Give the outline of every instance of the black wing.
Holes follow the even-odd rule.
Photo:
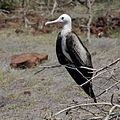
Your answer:
[[[56,51],[59,63],[65,65],[69,64],[73,64],[78,67],[82,65],[83,66],[92,67],[91,57],[88,51],[82,43],[80,39],[75,35],[77,34],[71,33],[66,37],[66,43],[67,51],[73,62],[72,62],[63,54],[62,47],[62,39],[60,33],[59,33],[57,38],[56,47]],[[92,73],[88,73],[91,71],[89,70],[79,68],[77,69],[79,70],[77,71],[68,67],[66,67],[67,70],[72,77],[76,82],[76,83],[80,85],[87,81],[79,72],[77,72],[80,71],[85,77],[90,78],[92,77]],[[94,99],[95,103],[96,101],[96,99],[93,91],[91,82],[88,83],[82,87],[87,94]],[[81,55],[82,53],[79,47],[80,47],[81,44],[82,48],[82,49],[85,53],[85,58],[82,56]]]
[[[72,32],[67,35],[66,40],[67,52],[68,52],[70,56],[73,61],[73,63],[77,66],[82,66],[91,67],[92,68],[91,56],[89,52],[86,47],[85,47],[80,39],[75,33]]]
[[[69,68],[66,67],[67,70],[72,77],[76,82],[79,86],[80,85],[84,83],[89,79],[92,77],[93,73],[92,72],[94,71],[82,68],[79,68],[79,66],[83,66],[93,68],[92,65],[91,56],[89,52],[86,47],[85,47],[80,39],[75,33],[72,32],[68,34],[66,41],[67,51],[71,58],[75,66],[76,66],[77,70],[76,70]],[[85,92],[92,98],[94,99],[94,102],[98,102],[96,100],[95,95],[92,88],[92,82],[89,82],[83,86],[82,87]]]

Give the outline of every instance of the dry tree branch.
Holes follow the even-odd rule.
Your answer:
[[[97,117],[97,115],[93,112],[85,108],[81,107],[80,107],[77,109],[81,108],[80,109],[85,111],[91,113],[92,115]]]
[[[99,72],[104,70],[112,66],[120,61],[120,58],[117,59],[111,63],[107,65],[106,66],[101,68],[96,71],[96,74]]]
[[[103,71],[105,70],[112,66],[120,61],[120,58],[118,58],[118,59],[107,65],[106,66],[96,70],[96,69],[91,68],[87,67],[81,66],[78,68],[83,68],[93,70],[95,71],[95,75],[90,79],[89,80],[79,71],[78,70],[76,67],[72,67],[75,65],[60,65],[46,66],[39,66],[43,69],[41,70],[40,70],[35,73],[34,74],[34,75],[42,71],[46,68],[51,68],[62,67],[62,66],[77,70],[87,81],[79,86],[81,87],[86,84],[88,83],[100,75],[108,71]],[[98,95],[99,96],[106,92],[114,86],[117,84],[115,84],[113,85]],[[117,68],[113,68],[115,69],[119,68],[118,66]],[[120,81],[116,82],[119,83],[119,82]]]
[[[2,9],[0,9],[0,12],[3,12],[9,14],[10,12],[6,10]]]
[[[73,65],[59,65],[45,66],[40,66],[42,69],[33,74],[35,75],[40,72],[44,70],[46,68],[50,68],[63,67],[67,67],[71,69],[74,69],[80,73],[86,80],[87,81],[79,86],[81,87],[85,85],[97,77],[106,72],[108,72],[108,68],[109,68],[114,65],[120,61],[120,58],[118,58],[118,59],[107,65],[106,66],[99,69],[95,69],[87,67],[82,66],[79,68],[89,69],[94,71],[95,73],[95,74],[92,78],[88,80],[88,78],[87,78]],[[109,90],[113,87],[119,84],[120,82],[120,80],[118,81],[106,89],[98,95],[95,97],[98,97],[107,92],[109,91],[107,90]],[[120,67],[116,67],[116,68],[109,69],[111,70],[115,70],[119,68]],[[107,71],[104,71],[105,70]]]
[[[92,0],[91,3],[91,5],[93,5],[95,1],[96,0]]]
[[[85,76],[85,78],[87,81],[79,86],[81,87],[85,85],[100,75],[106,72],[109,72],[107,71],[101,71],[101,72],[97,74],[90,79],[88,80]],[[98,95],[95,97],[98,97],[107,92],[109,91],[107,90],[109,90],[113,87],[119,84],[120,82],[120,80],[118,81],[117,82],[106,89]],[[120,68],[118,67],[111,69],[111,70],[115,69],[113,70]],[[82,73],[81,72],[81,74],[82,74]]]
[[[118,59],[107,65],[106,66],[99,69],[95,69],[87,67],[81,66],[78,68],[82,68],[92,70],[95,72],[95,75],[90,79],[89,80],[79,71],[78,70],[75,65],[75,68],[74,65],[59,65],[45,66],[41,66],[39,67],[43,69],[41,70],[40,70],[35,73],[34,74],[34,75],[42,71],[46,68],[50,68],[63,67],[68,67],[68,68],[77,70],[87,81],[79,86],[81,86],[81,87],[94,79],[100,75],[108,71],[103,71],[106,70],[112,66],[120,61],[120,58],[118,58]],[[108,88],[99,95],[99,96],[104,93],[106,92],[114,86],[120,82],[120,81],[117,81],[117,82]],[[110,69],[113,70],[117,69],[120,67],[115,67],[117,68]]]
[[[9,11],[2,9],[0,9],[0,14],[6,17],[6,18],[10,18],[6,15],[10,13]]]
[[[47,69],[52,68],[56,68],[61,67],[63,66],[59,64],[59,65],[46,66],[39,66],[41,69],[42,67],[42,69],[34,73],[34,75],[35,75],[39,73],[45,69],[45,68],[49,68]]]
[[[109,113],[104,120],[109,120],[110,116],[112,112],[116,107],[117,106],[113,106],[110,110]]]
[[[107,92],[109,90],[116,85],[118,85],[120,83],[120,79],[119,81],[112,85],[106,89],[101,93],[97,96],[95,97],[98,97],[102,95],[102,94]]]
[[[90,39],[90,27],[92,20],[92,11],[90,10],[92,10],[91,6],[92,8],[90,1],[91,0],[87,0],[88,11],[89,15],[89,19],[87,25],[87,39],[90,43],[91,42]]]
[[[120,6],[119,8],[106,8],[100,9],[92,10],[92,12],[101,11],[109,11],[116,10],[120,10]]]
[[[57,7],[57,2],[58,1],[54,0],[54,3],[51,13],[52,16],[54,12],[56,7]]]
[[[95,0],[91,0],[93,1],[89,0],[81,1],[82,0],[77,0],[79,3],[87,8],[87,12],[89,15],[89,17],[88,22],[86,28],[87,26],[87,39],[90,43],[91,42],[90,37],[90,26],[92,22],[93,15],[92,14],[92,5],[94,4]]]
[[[86,106],[101,105],[105,105],[114,106],[110,109],[109,113],[110,114],[106,116],[105,120],[109,120],[109,116],[110,117],[112,112],[116,107],[120,108],[120,105],[116,104],[113,104],[113,102],[109,103],[96,103],[82,104],[69,107],[62,110],[54,114],[50,117],[48,118],[51,119],[60,114],[66,111],[77,108]],[[106,72],[108,72],[109,68],[111,70],[115,70],[119,68],[119,66],[115,67],[116,68],[111,68],[111,66],[112,66],[119,62],[120,60],[120,58],[118,58],[118,59],[107,65],[106,66],[99,69],[94,69],[82,66],[79,68],[89,69],[94,71],[95,73],[95,75],[89,80],[86,78],[88,81],[81,85],[82,86],[86,84],[95,78],[102,74]],[[46,68],[50,68],[63,67],[69,67],[69,68],[77,70],[79,72],[75,66],[73,65],[55,65],[51,66],[39,66],[44,69]],[[106,89],[101,93],[96,97],[98,97],[109,90],[116,85],[120,83],[120,81],[118,81]],[[111,101],[113,101],[113,95],[111,98]],[[38,72],[40,71],[36,72],[36,75]],[[80,74],[82,74],[81,72]]]
[[[107,69],[120,61],[120,58],[117,59],[111,63],[107,65],[104,67],[97,69],[95,69],[83,66],[77,67],[78,68],[82,68],[90,70],[93,70],[95,74],[97,74],[102,71]],[[44,67],[44,69],[47,68],[49,69],[50,68],[65,67],[68,67],[69,66],[69,68],[74,69],[76,68],[72,67],[73,65],[64,65],[56,64],[58,65],[45,66],[38,66],[43,69]],[[42,71],[40,70],[35,73],[33,74],[36,74]],[[75,65],[75,67],[76,67],[76,66]]]
[[[92,106],[96,105],[94,106],[99,105],[105,105],[112,106],[112,104],[110,103],[102,102],[100,103],[94,103],[82,104],[71,106],[64,109],[56,113],[49,117],[49,119],[54,118],[56,116],[57,116],[62,113],[68,111],[72,109],[75,109],[81,107],[88,106]],[[120,105],[116,104],[115,103],[115,108],[114,109],[117,107],[120,108]],[[109,114],[112,110],[113,112],[113,109],[109,112]]]
[[[112,66],[120,61],[120,58],[118,58],[118,59],[107,65],[106,66],[99,69],[95,69],[87,67],[81,66],[78,68],[82,68],[92,70],[96,73],[95,74],[92,78],[88,80],[76,67],[73,66],[75,65],[59,65],[45,66],[39,66],[43,69],[41,70],[40,70],[34,73],[34,75],[35,75],[40,72],[44,70],[46,68],[50,68],[63,67],[67,67],[68,68],[77,70],[87,81],[79,86],[81,87],[88,83],[100,75],[108,71],[103,71],[106,70]],[[117,82],[108,88],[103,91],[103,92],[98,95],[99,96],[106,92],[110,89],[116,85],[120,83],[120,81],[117,81]],[[110,69],[113,70],[117,69],[120,67],[115,67],[117,68]]]
[[[114,97],[114,94],[112,94],[111,99],[111,103],[114,107],[113,99]]]
[[[90,79],[89,80],[86,78],[87,81],[79,86],[81,86],[81,87],[94,79],[100,75],[106,72],[109,72],[107,71],[102,71],[100,72],[95,75]],[[113,70],[118,69],[120,67],[115,67],[117,68],[110,69]]]

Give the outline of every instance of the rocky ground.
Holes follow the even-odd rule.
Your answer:
[[[80,104],[85,103],[93,102],[93,100],[88,97],[83,91],[74,81],[67,72],[64,67],[46,69],[42,71],[35,75],[33,74],[40,70],[40,65],[54,65],[58,64],[55,51],[55,42],[57,34],[55,31],[49,34],[41,34],[34,36],[28,33],[24,33],[16,34],[14,29],[4,29],[0,31],[0,120],[43,120],[47,117],[54,113],[67,107],[75,104],[74,100],[80,103]],[[120,57],[120,37],[116,38],[95,38],[93,35],[90,43],[85,42],[86,45],[89,49],[92,55],[93,65],[96,69],[103,67],[107,65],[115,60]],[[28,52],[43,53],[47,53],[49,56],[48,60],[40,64],[35,67],[28,69],[21,70],[19,69],[11,69],[9,65],[10,63],[10,56],[15,54],[24,53]],[[105,116],[107,112],[108,112],[110,108],[106,106],[101,106],[97,107],[93,106],[94,107],[84,107],[80,109],[70,111],[67,115],[64,113],[56,117],[64,120],[87,120],[95,114],[98,115]],[[97,95],[110,86],[118,80],[120,80],[120,69],[117,69],[111,73],[109,72],[105,73],[93,80],[93,85],[96,96]],[[103,101],[110,102],[112,94],[119,92],[114,99],[114,102],[120,104],[120,93],[119,88],[120,90],[120,84],[116,85],[106,93],[97,98],[99,102]],[[82,38],[84,43],[86,38]],[[116,66],[120,66],[119,62]]]

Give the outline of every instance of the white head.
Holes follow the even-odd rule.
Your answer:
[[[66,14],[62,14],[59,18],[53,21],[49,21],[44,24],[47,25],[55,23],[62,23],[63,27],[61,34],[64,35],[68,33],[69,32],[71,32],[72,28],[71,21],[71,17],[70,16]]]

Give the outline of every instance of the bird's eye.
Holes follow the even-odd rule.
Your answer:
[[[65,17],[60,18],[63,20],[64,18]]]

